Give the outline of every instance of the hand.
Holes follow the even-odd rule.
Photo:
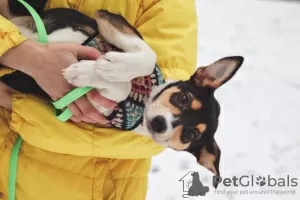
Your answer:
[[[18,46],[11,49],[0,58],[0,63],[23,72],[34,78],[38,84],[54,101],[60,99],[74,87],[67,83],[62,74],[62,70],[75,63],[80,59],[91,60],[95,60],[101,55],[99,51],[93,48],[72,44],[54,44],[44,45],[27,40]],[[86,121],[84,122],[106,124],[110,122],[95,109],[86,97],[82,97],[68,106],[73,114],[72,121],[77,122]],[[101,96],[95,89],[86,94],[91,99],[106,108],[112,109],[118,104]]]
[[[11,88],[10,88],[0,81],[0,107],[2,107],[6,108],[6,109],[11,111],[12,109],[12,92]]]

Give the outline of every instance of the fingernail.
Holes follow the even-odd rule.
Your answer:
[[[116,105],[113,110],[119,110],[121,108],[117,105]]]

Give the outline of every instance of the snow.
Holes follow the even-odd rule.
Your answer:
[[[216,135],[216,139],[222,151],[220,167],[221,175],[228,178],[245,175],[252,176],[269,176],[286,179],[286,174],[291,177],[298,178],[298,187],[241,187],[226,187],[220,184],[217,190],[237,191],[237,194],[217,194],[212,186],[212,173],[196,164],[194,158],[187,153],[168,150],[153,158],[152,170],[149,176],[149,184],[147,200],[183,200],[182,182],[177,181],[190,171],[198,171],[203,184],[209,186],[210,190],[206,196],[185,198],[185,199],[224,200],[275,200],[279,199],[292,200],[300,199],[300,134],[297,128],[300,122],[298,115],[300,108],[300,2],[293,1],[239,0],[196,0],[199,28],[198,55],[198,66],[209,64],[222,57],[233,55],[241,55],[245,57],[245,63],[235,77],[216,93],[217,98],[221,104],[222,108],[219,128]],[[239,194],[244,190],[262,190],[266,191],[271,190],[290,191],[295,189],[295,194]]]

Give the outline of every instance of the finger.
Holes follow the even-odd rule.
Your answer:
[[[90,47],[79,45],[81,46],[76,45],[77,49],[76,47],[75,52],[76,57],[80,60],[96,60],[100,55],[101,57],[101,52],[96,49],[92,47]]]
[[[81,121],[77,119],[77,118],[73,116],[69,119],[75,122],[79,122]]]
[[[1,95],[0,102],[0,108],[1,106],[9,110],[10,112],[12,109],[12,89],[10,88],[6,85],[0,81],[0,97]]]
[[[70,104],[67,106],[70,111],[72,112],[73,116],[70,118],[72,119],[76,122],[81,122],[82,120],[81,121],[80,117],[82,114],[80,110],[76,105],[77,104],[71,103],[73,104]]]
[[[119,106],[118,105],[117,103],[102,96],[98,91],[94,89],[95,90],[92,90],[86,94],[88,97],[89,98],[93,101],[99,104],[105,108],[110,109],[115,109]]]
[[[87,98],[82,97],[75,101],[75,102],[79,109],[80,109],[84,116],[92,120],[96,123],[97,122],[101,124],[109,124],[109,120],[106,119],[93,105],[89,102]]]
[[[85,116],[84,115],[81,111],[79,107],[75,104],[73,103],[69,105],[68,106],[68,107],[72,113],[74,118],[76,118],[78,123],[79,120],[79,122],[84,121],[90,123],[94,123],[96,122],[92,120]]]

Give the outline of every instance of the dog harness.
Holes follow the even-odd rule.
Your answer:
[[[113,127],[123,130],[132,130],[136,128],[142,122],[145,105],[145,103],[148,99],[152,90],[152,88],[161,84],[164,83],[163,75],[156,64],[153,71],[150,75],[136,78],[131,81],[132,87],[128,97],[123,101],[118,104],[119,109],[115,111],[109,116],[107,118],[111,123]],[[100,36],[95,36],[97,37],[92,37],[83,43],[83,45],[93,47],[97,49],[104,54],[110,51],[120,51],[115,47],[114,47],[103,40]]]

